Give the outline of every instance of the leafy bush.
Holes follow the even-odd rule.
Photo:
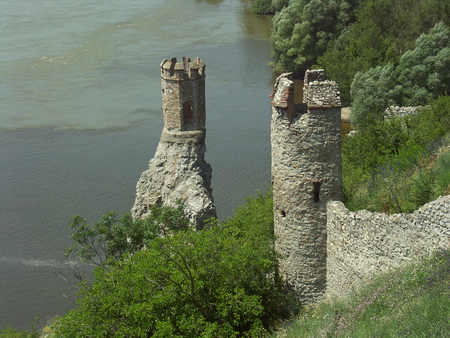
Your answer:
[[[275,321],[288,316],[289,301],[284,291],[282,282],[278,276],[276,255],[273,246],[273,224],[271,195],[261,195],[247,200],[246,206],[239,208],[235,217],[222,224],[212,224],[211,229],[197,232],[190,229],[180,231],[170,236],[153,238],[144,249],[132,255],[125,253],[123,257],[107,269],[99,267],[95,270],[95,280],[92,286],[82,285],[77,309],[71,311],[55,323],[57,334],[62,337],[98,337],[102,336],[131,337],[259,337],[269,332]]]

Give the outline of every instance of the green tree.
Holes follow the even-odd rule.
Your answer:
[[[324,53],[327,49],[329,42],[338,37],[342,31],[349,23],[354,21],[357,4],[357,0],[291,0],[288,6],[283,7],[273,18],[273,29],[271,37],[271,42],[273,49],[272,58],[272,62],[276,71],[291,71],[299,76],[303,76],[304,72],[315,62],[317,58]]]
[[[381,66],[390,63],[397,64],[401,56],[407,51],[414,48],[415,40],[423,33],[428,31],[440,21],[444,22],[447,26],[450,25],[450,2],[443,0],[367,0],[361,1],[357,15],[357,21],[342,31],[341,35],[329,44],[326,53],[317,60],[318,64],[325,69],[329,77],[339,83],[343,103],[349,105],[351,101],[350,94],[350,86],[354,76],[359,71],[366,71],[372,67]]]
[[[252,5],[252,11],[257,14],[264,14],[262,15],[274,14],[275,10],[273,6],[272,5],[272,0],[255,0],[253,4]]]
[[[289,2],[289,0],[272,0],[272,6],[274,7],[275,11],[279,11],[284,7],[288,6]]]
[[[73,216],[69,227],[74,231],[70,236],[74,240],[74,244],[66,250],[65,255],[74,257],[93,266],[105,266],[121,259],[124,254],[131,254],[144,248],[152,242],[155,238],[173,234],[187,229],[189,225],[189,221],[185,214],[183,206],[180,203],[176,208],[154,205],[150,207],[151,213],[149,217],[143,220],[139,219],[133,220],[129,212],[119,219],[115,212],[109,212],[102,216],[101,220],[97,222],[92,226],[88,224],[86,219],[84,219],[79,215]]]
[[[400,59],[397,67],[392,64],[376,67],[364,72],[359,72],[355,75],[351,87],[351,95],[353,99],[352,110],[352,123],[359,128],[364,128],[382,119],[384,110],[391,105],[421,105],[425,104],[441,95],[447,95],[450,91],[450,29],[441,22],[434,26],[428,34],[423,34],[417,39],[415,48],[405,53]]]
[[[235,217],[222,224],[214,224],[209,230],[197,231],[188,229],[169,236],[156,238],[149,242],[145,250],[141,250],[132,255],[125,254],[123,258],[107,269],[99,267],[95,270],[95,280],[92,286],[82,286],[77,309],[71,311],[57,321],[55,325],[58,336],[69,337],[260,337],[269,332],[275,320],[287,317],[289,303],[282,282],[278,276],[276,255],[273,246],[273,218],[268,216],[272,212],[271,198],[265,194],[246,201],[246,206],[238,210]],[[243,215],[243,220],[237,220],[238,215]]]
[[[355,76],[351,86],[351,95],[353,99],[351,119],[352,124],[360,129],[366,128],[383,119],[383,113],[386,108],[395,103],[392,98],[392,93],[396,83],[394,68],[393,64],[387,64],[389,65],[376,67],[364,72],[358,72]]]
[[[396,70],[398,74],[397,96],[396,101],[403,106],[413,106],[423,104],[431,99],[435,99],[440,95],[446,95],[450,94],[450,29],[442,21],[433,27],[428,34],[422,34],[416,41],[416,47],[412,50],[407,51],[400,59],[399,63]]]

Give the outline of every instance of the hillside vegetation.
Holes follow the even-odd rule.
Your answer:
[[[450,97],[446,96],[431,102],[431,106],[422,110],[417,114],[406,118],[376,121],[361,131],[352,136],[344,137],[342,152],[344,202],[349,209],[353,211],[364,209],[372,211],[394,213],[411,212],[442,195],[450,194],[450,150],[448,146],[450,142]]]
[[[351,106],[351,122],[357,133],[352,137],[345,137],[343,145],[344,201],[351,210],[367,209],[372,211],[395,212],[410,212],[441,195],[449,193],[449,154],[437,154],[438,149],[449,144],[450,120],[450,2],[445,0],[255,0],[252,10],[263,15],[274,13],[271,43],[273,48],[272,64],[276,72],[290,71],[300,78],[308,68],[324,67],[328,78],[338,83],[343,104]],[[389,106],[431,106],[420,114],[402,119],[385,120],[383,113]]]
[[[375,67],[389,65],[396,68],[404,54],[416,47],[416,40],[423,34],[427,34],[438,24],[450,26],[450,2],[445,0],[291,0],[256,0],[253,7],[257,13],[274,13],[271,43],[273,48],[272,63],[276,72],[290,71],[300,78],[309,67],[320,67],[325,69],[329,78],[336,81],[340,86],[342,102],[346,105],[350,105],[353,99],[350,95],[350,88],[355,76],[359,72],[366,72]],[[443,81],[444,88],[433,88],[430,92],[435,99],[439,95],[448,95],[448,82]],[[447,49],[439,55],[439,66],[448,65],[450,54]],[[435,72],[425,59],[418,58],[422,63],[420,70]],[[449,67],[444,67],[441,75],[448,79]],[[408,68],[409,64],[403,62],[403,68]],[[408,74],[402,72],[402,76],[407,78]],[[433,52],[425,49],[425,53]],[[418,61],[409,59],[412,63]]]

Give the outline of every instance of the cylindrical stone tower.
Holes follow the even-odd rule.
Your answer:
[[[272,100],[271,142],[272,150],[272,174],[274,209],[274,228],[276,239],[275,248],[283,256],[280,260],[280,272],[285,278],[291,290],[303,302],[312,302],[317,300],[326,289],[326,258],[327,254],[326,213],[327,201],[341,200],[342,194],[340,95],[337,84],[331,81],[326,81],[323,70],[316,70],[305,73],[304,94],[304,104],[294,105],[294,84],[290,73],[283,74],[278,78],[273,91]]]

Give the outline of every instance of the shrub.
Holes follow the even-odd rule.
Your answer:
[[[271,195],[260,195],[247,200],[245,206],[238,209],[234,217],[222,224],[212,221],[210,229],[197,232],[191,229],[182,230],[170,236],[154,238],[145,249],[132,254],[125,253],[122,259],[105,269],[100,266],[95,270],[95,281],[91,286],[82,283],[78,309],[71,311],[57,321],[55,327],[58,335],[64,337],[98,337],[102,336],[131,337],[260,337],[268,333],[276,320],[287,317],[290,303],[284,291],[283,284],[277,273],[277,260],[273,245],[273,224]]]

